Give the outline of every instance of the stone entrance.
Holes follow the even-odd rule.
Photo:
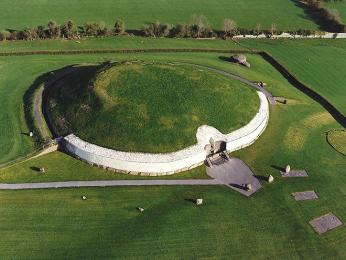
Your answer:
[[[220,165],[228,161],[229,161],[230,158],[227,152],[227,148],[226,147],[227,143],[224,141],[216,141],[211,137],[209,141],[209,144],[205,146],[206,156],[206,162],[207,166],[212,168],[215,165]]]

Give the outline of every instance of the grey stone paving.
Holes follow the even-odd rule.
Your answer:
[[[192,179],[190,180],[116,180],[94,181],[77,181],[57,182],[35,183],[30,183],[8,184],[0,184],[0,190],[11,190],[34,189],[62,188],[85,187],[97,187],[120,186],[145,186],[168,185],[223,185],[218,180],[206,179]]]
[[[318,234],[322,234],[328,231],[343,225],[343,224],[334,214],[330,213],[327,214],[322,216],[318,218],[316,218],[310,221],[309,223]]]
[[[215,165],[212,167],[207,167],[207,174],[220,182],[236,191],[237,191],[244,195],[249,197],[260,189],[261,185],[258,179],[254,175],[250,168],[241,160],[236,158],[231,158],[229,161],[220,165]],[[246,190],[245,185],[247,184],[251,184],[252,188],[251,190]]]
[[[288,173],[281,171],[280,172],[283,178],[284,177],[308,177],[308,173],[304,170],[292,170]]]
[[[314,192],[316,191],[306,191],[302,192],[296,192],[291,194],[293,195],[295,200],[297,201],[308,200],[313,200],[318,199],[318,197],[316,193]]]

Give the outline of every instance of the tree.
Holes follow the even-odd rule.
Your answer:
[[[69,21],[65,23],[65,24],[61,26],[61,35],[66,38],[70,39],[78,37],[78,32],[77,28],[74,23],[73,21],[69,20]]]
[[[203,15],[198,15],[194,14],[191,18],[190,27],[190,32],[191,36],[195,38],[206,37],[210,36],[211,33],[212,35],[212,30],[210,26],[210,24],[207,18]]]
[[[30,41],[38,38],[37,29],[38,28],[28,28],[24,29],[25,30],[19,32],[18,37],[20,39]]]
[[[187,37],[189,37],[189,26],[186,24],[177,24],[171,31],[171,32],[174,37],[182,38]]]
[[[151,23],[143,27],[142,31],[145,36],[156,37],[166,37],[170,36],[171,30],[172,30],[172,26],[170,24],[164,23],[164,24],[159,22],[159,21],[154,22],[156,23]]]
[[[4,41],[9,39],[10,37],[10,32],[6,31],[1,31],[0,34],[0,41]]]
[[[115,23],[114,28],[114,32],[116,35],[123,34],[124,34],[126,29],[125,24],[126,23],[122,20],[117,20]]]
[[[60,37],[61,32],[60,30],[60,26],[54,21],[49,21],[47,27],[48,27],[47,31],[49,38],[56,38]]]
[[[83,29],[84,33],[86,36],[90,36],[101,37],[107,35],[108,33],[109,32],[107,27],[106,27],[104,22],[96,23],[98,22],[88,22],[84,24]]]
[[[274,23],[272,23],[270,28],[270,32],[271,36],[275,35],[277,32],[276,24]]]
[[[258,36],[259,35],[260,35],[262,31],[261,26],[262,25],[258,23],[258,25],[257,23],[254,29],[254,35]]]
[[[230,19],[224,19],[223,24],[223,28],[224,34],[226,37],[230,37],[234,36],[237,28],[237,26],[236,22]]]
[[[46,37],[45,27],[41,25],[39,27],[38,25],[36,29],[37,33],[37,37],[41,39],[47,38]]]

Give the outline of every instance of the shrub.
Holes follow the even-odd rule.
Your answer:
[[[68,39],[77,38],[78,38],[79,34],[77,28],[74,23],[74,22],[70,20],[63,25],[62,24],[60,31],[61,29],[61,36]]]
[[[60,26],[54,21],[49,21],[47,27],[48,27],[46,31],[47,31],[47,36],[50,38],[56,38],[60,37],[61,33]]]
[[[4,41],[9,39],[10,37],[10,32],[6,31],[1,31],[0,34],[0,41]]]
[[[125,28],[125,22],[122,20],[118,20],[115,22],[114,29],[114,33],[117,34],[115,35],[124,34],[126,29],[125,30],[126,26]]]

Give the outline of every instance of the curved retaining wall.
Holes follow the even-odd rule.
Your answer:
[[[152,176],[167,175],[176,173],[196,167],[204,163],[207,155],[204,148],[210,138],[213,137],[214,141],[227,141],[227,151],[231,152],[243,148],[252,144],[261,134],[266,128],[269,118],[269,105],[266,97],[262,92],[257,91],[260,101],[260,107],[258,112],[248,124],[237,130],[226,135],[219,133],[215,135],[209,133],[204,140],[200,140],[197,144],[181,150],[171,153],[160,154],[140,153],[123,152],[105,148],[92,144],[82,140],[73,134],[66,136],[63,140],[63,144],[67,152],[84,161],[107,169],[119,171],[132,174],[148,175]]]

